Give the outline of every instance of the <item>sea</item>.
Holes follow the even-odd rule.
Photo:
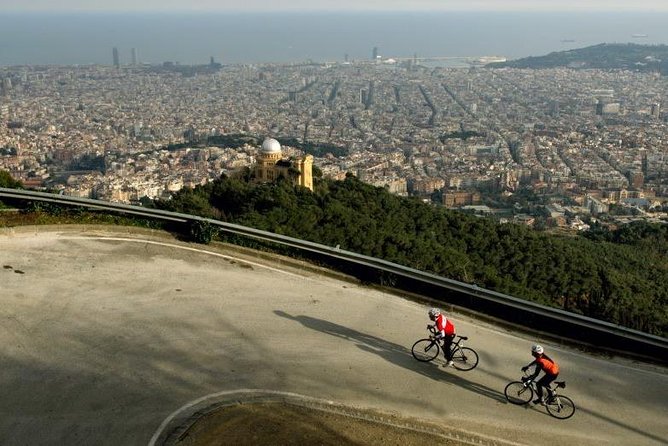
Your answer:
[[[61,65],[112,64],[112,49],[117,48],[121,64],[130,64],[133,48],[139,63],[158,64],[168,62],[192,65],[209,63],[212,57],[220,64],[247,64],[357,61],[371,59],[374,49],[380,58],[469,57],[497,56],[514,59],[606,43],[668,44],[668,12],[610,13],[467,12],[261,13],[199,13],[0,13],[0,66],[29,65]]]

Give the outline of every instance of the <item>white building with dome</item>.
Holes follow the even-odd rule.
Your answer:
[[[314,190],[312,173],[313,159],[313,155],[307,155],[292,159],[283,159],[281,145],[276,139],[270,138],[266,138],[262,144],[260,152],[257,158],[257,162],[253,169],[253,180],[258,183],[274,182],[280,177],[291,179],[295,185],[305,187],[312,191]]]

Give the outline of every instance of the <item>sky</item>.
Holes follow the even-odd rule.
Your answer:
[[[521,11],[526,12],[557,11],[561,12],[594,11],[604,12],[627,11],[657,11],[668,12],[668,0],[144,0],[140,1],[134,0],[0,0],[0,10],[6,12],[32,12],[36,11],[61,12],[75,11],[90,12],[112,11],[149,12],[204,11],[247,11],[251,12],[270,11],[418,11],[430,10],[447,11]]]

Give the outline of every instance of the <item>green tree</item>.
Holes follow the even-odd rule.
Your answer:
[[[23,184],[19,180],[15,180],[7,171],[0,170],[0,187],[9,188],[13,188],[17,189],[23,187]]]

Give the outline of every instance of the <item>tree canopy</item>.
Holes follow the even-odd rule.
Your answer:
[[[0,170],[0,187],[9,188],[20,188],[24,185],[18,180],[16,180],[6,171]]]

